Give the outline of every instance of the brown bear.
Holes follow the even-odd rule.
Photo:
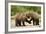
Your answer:
[[[25,25],[24,21],[25,23],[25,21],[29,23],[30,23],[27,19],[26,14],[22,13],[17,13],[15,18],[16,24],[14,25],[19,26],[21,26],[21,22],[22,23],[24,27]]]
[[[28,19],[26,20],[29,20],[30,24],[33,19],[33,25],[39,25],[39,14],[35,12],[29,12],[31,13],[27,13],[26,16]],[[31,20],[30,18],[31,16]]]

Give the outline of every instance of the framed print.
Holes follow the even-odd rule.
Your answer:
[[[45,10],[45,4],[42,2],[25,2],[21,1],[23,2],[19,1],[5,1],[7,2],[5,6],[6,6],[5,9],[5,32],[8,33],[15,33],[28,32],[33,32],[44,31],[45,29],[45,13],[44,8]]]

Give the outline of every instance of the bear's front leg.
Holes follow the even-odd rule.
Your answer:
[[[21,22],[20,21],[19,26],[21,26]]]
[[[21,21],[22,20],[18,21],[19,26],[21,26]]]
[[[23,22],[23,26],[25,26],[24,20]]]

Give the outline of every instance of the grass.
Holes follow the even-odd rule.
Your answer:
[[[41,14],[41,7],[39,6],[23,6],[11,5],[11,16],[13,16],[17,13],[29,12],[33,12],[32,11],[39,13],[37,14]]]

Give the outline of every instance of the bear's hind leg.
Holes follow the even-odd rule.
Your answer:
[[[33,25],[35,25],[35,20],[33,20]]]
[[[20,21],[16,20],[16,24],[14,25],[19,26],[19,22]]]
[[[16,26],[18,26],[18,22],[16,22]]]
[[[39,19],[36,20],[36,25],[39,25]]]

